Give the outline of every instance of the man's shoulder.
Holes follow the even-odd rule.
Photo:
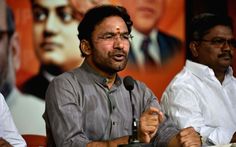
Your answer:
[[[180,50],[181,50],[183,42],[182,44],[182,41],[178,38],[176,37],[166,33],[160,31],[158,34],[158,42],[161,52],[168,54],[172,54]]]
[[[32,77],[23,84],[20,88],[20,90],[24,93],[26,93],[34,95],[41,98],[44,97],[45,92],[49,84],[49,82],[42,74],[38,74]]]
[[[182,44],[181,40],[174,36],[167,34],[163,32],[159,31],[158,34],[157,38],[160,51],[161,58],[163,63],[167,61],[177,53],[182,49]]]
[[[167,42],[172,43],[179,45],[181,45],[181,40],[178,38],[174,36],[161,31],[159,31],[158,34],[159,41],[160,39],[161,41],[164,40]]]
[[[17,111],[17,108],[24,110],[28,109],[30,107],[35,107],[36,105],[36,108],[41,107],[39,108],[44,108],[44,102],[45,104],[44,100],[41,99],[35,96],[28,94],[21,93],[17,88],[14,88],[11,93],[7,99],[7,103],[9,104],[9,108],[12,109],[16,109]],[[32,111],[34,111],[33,108]],[[13,104],[12,106],[10,105]],[[11,107],[13,106],[14,108]],[[27,107],[24,107],[25,106]]]
[[[40,83],[44,82],[45,83],[49,83],[49,81],[41,74],[39,73],[35,75],[30,78],[23,84],[24,86],[37,84],[40,82]]]
[[[84,70],[80,68],[75,68],[77,69],[74,69],[70,71],[65,72],[57,76],[50,82],[49,87],[52,85],[56,86],[61,85],[59,86],[64,85],[64,86],[69,84],[70,85],[76,86],[76,87],[82,84],[82,83],[86,83],[90,81],[91,78],[90,73],[85,70]]]
[[[87,72],[81,68],[76,68],[70,71],[65,72],[55,77],[53,80],[53,81],[57,80],[56,81],[60,80],[58,81],[65,80],[78,80],[83,79],[88,76],[88,72]]]
[[[175,90],[176,88],[179,89],[183,89],[189,87],[194,87],[197,83],[195,82],[201,82],[201,80],[200,80],[194,76],[191,72],[183,68],[180,72],[176,74],[167,87],[168,91],[169,90],[171,89],[172,91],[174,87]]]

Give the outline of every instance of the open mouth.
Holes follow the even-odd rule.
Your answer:
[[[113,59],[117,61],[124,61],[126,59],[126,55],[122,54],[115,54],[114,56],[113,54]]]

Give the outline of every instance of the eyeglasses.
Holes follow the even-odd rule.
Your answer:
[[[229,40],[224,38],[216,37],[218,38],[214,38],[210,40],[205,40],[203,39],[199,41],[209,42],[213,45],[220,48],[222,47],[227,43],[229,46],[230,47],[235,49],[236,47],[236,39],[229,39]]]
[[[133,36],[131,34],[127,33],[116,33],[118,34],[114,33],[106,33],[98,37],[98,39],[110,42],[116,41],[118,38],[119,35],[120,40],[126,42],[130,42],[132,40]]]

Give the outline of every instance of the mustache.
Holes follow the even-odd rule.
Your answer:
[[[110,52],[111,57],[112,56],[114,56],[119,55],[127,57],[129,55],[127,53],[122,50],[116,50],[112,52]]]
[[[231,52],[229,51],[225,52],[223,52],[223,53],[218,55],[219,58],[224,57],[228,57],[233,58],[233,56]]]

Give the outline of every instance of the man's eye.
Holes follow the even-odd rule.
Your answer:
[[[59,12],[59,16],[62,21],[65,22],[69,22],[73,20],[74,19],[71,13],[63,12]]]
[[[230,40],[230,44],[235,48],[236,48],[236,40],[235,39],[231,39],[233,40]]]
[[[47,16],[47,14],[45,12],[41,11],[34,11],[33,16],[35,21],[38,22],[46,20]]]
[[[215,44],[221,44],[225,42],[225,40],[223,39],[216,39],[212,40],[212,43]]]
[[[124,39],[129,39],[131,37],[127,34],[124,34],[120,36]]]
[[[107,34],[102,37],[105,39],[110,39],[114,37],[115,36],[111,34]]]

